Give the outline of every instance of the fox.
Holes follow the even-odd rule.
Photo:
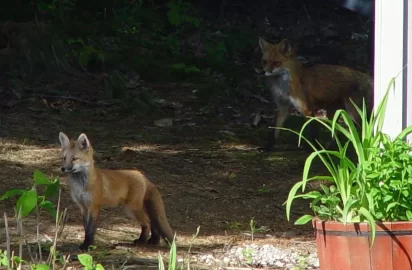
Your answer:
[[[131,218],[135,218],[140,223],[141,229],[141,233],[139,238],[133,241],[134,245],[143,244],[159,244],[162,236],[167,243],[171,244],[174,238],[175,233],[168,222],[162,197],[156,186],[139,170],[113,170],[96,168],[94,164],[93,148],[86,134],[82,132],[75,141],[71,139],[63,132],[59,132],[59,139],[61,146],[61,150],[62,162],[61,171],[69,175],[68,182],[70,188],[72,200],[77,204],[83,219],[84,237],[83,243],[79,247],[80,250],[87,250],[89,246],[93,244],[100,210],[103,206],[123,206],[127,215]]]
[[[327,113],[327,118],[332,119],[336,111],[340,109],[345,109],[359,128],[360,126],[360,117],[352,102],[354,102],[358,107],[362,108],[364,99],[365,101],[368,117],[370,115],[373,104],[373,91],[372,78],[366,73],[343,66],[338,65],[320,64],[305,67],[297,57],[295,51],[287,38],[283,38],[277,43],[271,43],[259,36],[259,45],[262,53],[261,64],[264,74],[265,86],[269,89],[273,100],[278,110],[276,117],[276,127],[282,127],[289,116],[289,109],[293,105],[299,113],[305,117],[309,117],[314,116],[319,109],[324,109]],[[280,129],[272,130],[268,134],[267,144],[262,150],[271,151],[276,144],[280,134]],[[318,138],[318,130],[311,127],[309,136],[312,140]],[[331,141],[326,144],[330,145]]]

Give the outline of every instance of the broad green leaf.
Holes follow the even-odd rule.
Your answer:
[[[47,185],[46,190],[44,192],[44,196],[49,197],[55,196],[58,192],[59,190],[60,184],[59,180],[56,180],[56,181]]]
[[[39,207],[46,209],[47,213],[48,211],[51,216],[52,214],[53,219],[56,219],[57,211],[54,204],[51,202],[47,200],[45,200],[40,203],[39,202]]]
[[[6,254],[8,252],[4,252],[4,254],[1,259],[0,262],[0,267],[1,265],[5,266],[9,266],[9,262],[7,257]]]
[[[104,267],[100,264],[96,264],[96,270],[104,270]]]
[[[412,211],[408,210],[406,211],[406,215],[409,221],[411,221],[412,219]]]
[[[35,270],[48,270],[51,268],[46,264],[36,264],[35,266]]]
[[[10,189],[12,190],[8,190],[0,199],[0,200],[4,200],[6,199],[14,196],[23,194],[23,193],[27,191],[20,189]]]
[[[394,207],[398,205],[398,202],[396,201],[394,202],[392,202],[388,204],[386,208],[386,212],[390,212],[388,211],[390,210]]]
[[[33,174],[34,181],[36,185],[47,185],[51,183],[51,182],[47,176],[42,172],[40,170],[36,169]]]
[[[326,186],[322,184],[320,184],[320,186],[325,194],[329,194],[329,188]]]
[[[92,266],[93,260],[92,256],[88,254],[79,254],[78,256],[77,254],[78,259],[83,266],[87,267]]]
[[[37,195],[36,190],[30,190],[25,192],[24,192],[22,196],[19,199],[16,204],[16,209],[18,214],[20,210],[20,216],[23,217],[27,216],[36,206],[37,202]]]
[[[384,198],[383,197],[383,202],[387,202],[393,199],[393,195],[391,194],[386,194]]]

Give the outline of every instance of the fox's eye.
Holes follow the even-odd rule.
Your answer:
[[[262,64],[265,65],[267,64],[267,60],[262,60]]]
[[[276,61],[272,63],[274,64],[273,65],[277,66],[280,65],[280,62]]]
[[[73,161],[78,160],[78,157],[73,157],[72,161],[73,159]]]

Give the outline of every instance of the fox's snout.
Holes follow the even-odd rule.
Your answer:
[[[73,171],[73,167],[72,166],[68,167],[62,166],[61,169],[62,172],[66,172],[67,173]]]

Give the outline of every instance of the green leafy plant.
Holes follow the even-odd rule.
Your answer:
[[[412,205],[408,196],[412,193],[412,166],[411,147],[404,139],[412,130],[412,126],[402,130],[393,140],[382,131],[390,87],[394,85],[395,78],[391,79],[384,96],[377,108],[372,111],[372,115],[368,117],[364,101],[362,109],[355,105],[361,119],[361,132],[359,132],[353,120],[345,110],[338,110],[332,120],[323,120],[313,117],[306,122],[299,133],[289,129],[283,128],[299,135],[299,144],[302,138],[313,148],[314,152],[309,155],[305,163],[302,180],[298,182],[291,188],[286,203],[286,214],[289,221],[293,199],[300,198],[310,200],[310,206],[316,217],[322,220],[332,220],[344,223],[351,222],[368,222],[371,230],[370,245],[374,242],[376,228],[375,225],[376,221],[387,221],[412,220],[412,214],[410,210]],[[320,143],[316,146],[302,136],[302,132],[311,121],[317,121],[329,130],[337,145],[337,150],[327,150]],[[328,174],[309,177],[309,172],[316,157],[326,166]],[[304,191],[309,181],[324,180],[328,185],[321,185],[321,191]],[[296,220],[294,224],[305,224],[312,219],[314,215],[306,214]],[[345,125],[340,124],[338,120],[341,115]],[[296,194],[300,188],[303,194]],[[352,150],[355,155],[355,160],[351,155]],[[341,138],[345,139],[344,143]]]
[[[250,226],[252,241],[254,240],[254,235],[256,228],[256,223],[253,217],[250,221],[249,226]]]
[[[179,266],[177,263],[177,248],[175,238],[176,240],[176,235],[174,235],[173,241],[170,246],[169,260],[168,265],[168,270],[183,269],[190,269],[190,257],[189,257],[191,250],[192,245],[200,230],[200,226],[198,226],[197,229],[196,233],[192,235],[192,238],[189,244],[189,248],[185,256],[184,256],[182,265]],[[158,258],[158,269],[160,270],[164,270],[166,269],[164,265],[163,259],[159,251]]]
[[[206,46],[206,50],[208,57],[208,63],[213,66],[224,66],[227,62],[229,54],[227,47],[224,41],[220,41],[218,42],[213,42],[213,43]]]
[[[74,9],[76,5],[76,0],[53,0],[51,4],[47,1],[39,1],[37,5],[39,11],[49,16],[53,19],[57,20],[63,23],[67,20],[68,13],[69,13],[74,10]]]
[[[82,38],[79,38],[75,39],[68,39],[67,42],[70,47],[71,45],[72,51],[72,55],[76,60],[82,69],[86,69],[89,64],[92,60],[96,60],[101,63],[104,63],[105,57],[104,52],[99,49],[95,46],[90,45],[85,42]]]
[[[196,16],[189,15],[194,13],[194,9],[191,3],[183,0],[170,0],[167,5],[169,9],[168,13],[167,11],[167,16],[170,23],[175,26],[179,26],[182,24],[187,23],[192,25],[196,27],[199,27],[200,21]]]
[[[34,181],[34,185],[29,190],[17,189],[12,189],[7,191],[0,199],[0,200],[4,200],[16,196],[20,196],[16,203],[15,210],[17,215],[22,218],[26,217],[28,215],[38,206],[40,210],[45,210],[51,214],[55,220],[56,216],[56,209],[54,205],[48,198],[52,197],[58,193],[59,189],[59,180],[57,179],[51,180],[39,170],[35,170],[33,175]],[[37,191],[37,186],[46,186],[43,195],[39,195]]]
[[[178,269],[177,266],[177,249],[175,240],[176,236],[177,235],[174,235],[173,242],[171,243],[169,260],[168,265],[168,270],[173,270]],[[158,269],[160,270],[164,270],[165,268],[163,260],[161,255],[159,252],[158,259]]]
[[[295,270],[300,270],[307,269],[308,267],[307,257],[309,256],[305,255],[307,256],[303,255],[300,255],[298,261],[298,266],[296,266],[292,269]]]
[[[104,270],[104,268],[101,264],[97,263],[97,264],[93,262],[93,258],[91,255],[87,254],[80,254],[76,257],[78,257],[79,261],[84,268],[86,270]]]
[[[187,65],[184,63],[177,63],[172,65],[172,68],[179,71],[190,74],[191,73],[199,73],[201,72],[199,68],[195,66],[191,65]]]
[[[246,248],[242,250],[242,254],[248,264],[251,264],[253,260],[253,248],[249,247],[246,247]]]
[[[40,270],[47,269],[55,269],[56,262],[60,262],[63,266],[67,263],[68,257],[61,256],[56,250],[57,237],[62,232],[66,211],[59,212],[61,190],[58,178],[51,180],[39,170],[35,170],[33,174],[34,183],[30,189],[12,189],[7,191],[0,199],[3,200],[18,196],[15,206],[15,217],[17,225],[17,231],[19,235],[19,251],[18,256],[14,256],[11,247],[10,234],[7,219],[7,215],[5,212],[5,221],[6,241],[7,251],[0,251],[0,266],[5,266],[9,269],[20,269],[23,264],[30,266],[30,269],[36,269]],[[40,216],[43,210],[49,213],[55,219],[56,225],[55,235],[52,243],[49,247],[50,251],[47,260],[43,260],[42,250],[44,245],[40,240]],[[38,250],[34,257],[30,246],[27,242],[23,230],[23,219],[33,212],[36,212],[37,222],[37,242]],[[28,252],[30,256],[30,261],[22,260],[23,243],[27,246]],[[58,193],[58,199],[57,208],[49,199]],[[40,187],[43,187],[42,192],[39,191]]]
[[[259,191],[257,192],[264,194],[262,193],[266,193],[270,192],[270,189],[265,186],[265,184],[264,184],[256,190]]]

